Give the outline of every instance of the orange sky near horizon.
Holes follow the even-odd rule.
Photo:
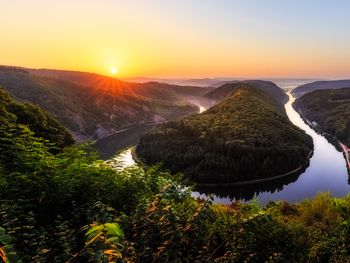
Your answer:
[[[342,16],[341,7],[335,11],[341,12],[334,19],[333,24],[328,24],[322,20],[324,10],[310,9],[320,16],[314,17],[308,13],[294,14],[292,8],[279,5],[277,1],[269,1],[270,9],[254,0],[254,8],[242,1],[199,1],[138,0],[118,1],[107,0],[75,1],[13,0],[0,3],[1,40],[0,45],[0,64],[36,68],[47,68],[86,71],[110,76],[111,67],[117,69],[117,77],[147,76],[158,77],[261,77],[297,77],[344,78],[349,76],[350,60],[349,44],[350,38],[340,34],[346,18]],[[321,19],[325,25],[318,24]],[[302,19],[303,24],[295,20]]]

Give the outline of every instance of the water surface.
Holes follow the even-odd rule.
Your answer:
[[[306,198],[311,198],[320,192],[329,192],[334,196],[340,197],[345,195],[350,191],[350,187],[348,183],[348,175],[346,167],[346,163],[342,153],[336,150],[334,146],[327,141],[322,135],[318,134],[306,124],[292,106],[295,98],[288,92],[289,100],[285,107],[288,116],[292,123],[303,130],[312,137],[314,145],[314,154],[310,160],[309,165],[302,174],[292,176],[279,180],[253,185],[228,188],[223,187],[217,188],[205,188],[199,190],[203,192],[216,194],[213,201],[220,203],[230,203],[232,199],[238,199],[247,201],[255,197],[259,200],[261,204],[265,204],[270,201],[283,200],[290,202],[295,202],[300,201]],[[206,196],[196,191],[193,196]]]

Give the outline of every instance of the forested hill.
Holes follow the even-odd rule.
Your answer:
[[[185,96],[202,96],[210,89],[197,87],[184,87],[153,82],[141,84],[124,82],[116,79],[89,73],[53,70],[37,70],[0,66],[0,84],[16,99],[30,102],[38,105],[51,113],[76,136],[78,140],[102,138],[116,131],[136,124],[169,120],[198,112],[198,107],[188,102]]]
[[[294,89],[293,90],[292,92],[295,97],[298,98],[306,94],[316,90],[331,89],[339,89],[343,88],[350,87],[350,80],[334,80],[332,81],[318,81],[302,85]]]
[[[140,142],[137,148],[137,155],[145,162],[149,164],[161,162],[167,168],[174,172],[184,172],[186,176],[199,183],[229,183],[270,177],[282,174],[295,169],[305,163],[308,155],[312,148],[312,139],[289,121],[284,109],[280,105],[280,101],[250,83],[241,83],[235,87],[231,94],[218,104],[203,113],[185,118],[180,121],[176,121],[163,124],[141,138]]]
[[[322,90],[318,90],[307,94],[298,99],[295,103],[296,108],[308,119],[311,121],[315,121],[320,129],[333,135],[343,142],[350,146],[350,88],[342,88],[344,89]]]
[[[288,98],[284,91],[278,87],[275,83],[269,81],[257,80],[248,80],[244,81],[236,81],[228,83],[225,84],[209,92],[204,96],[210,99],[218,101],[228,96],[238,87],[243,83],[248,84],[249,84],[254,87],[263,91],[267,94],[268,94],[273,98],[281,103],[281,105],[286,103],[288,99]]]
[[[62,148],[73,144],[74,140],[71,134],[49,113],[34,105],[26,103],[19,103],[13,100],[5,90],[0,85],[0,108],[2,112],[1,127],[3,132],[10,131],[10,129],[6,129],[6,123],[11,122],[15,123],[17,126],[28,127],[33,132],[35,137],[41,138],[49,142],[52,146],[51,151],[56,152]],[[3,141],[6,138],[2,137]]]

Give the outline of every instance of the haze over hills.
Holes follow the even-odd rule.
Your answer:
[[[202,78],[194,78],[190,79],[186,78],[163,78],[141,77],[134,77],[128,78],[121,79],[130,82],[143,83],[152,81],[172,84],[183,85],[199,86],[206,87],[218,87],[230,82],[248,80],[253,80],[253,79],[238,77],[224,77]],[[306,78],[257,78],[260,80],[266,81],[270,81],[276,84],[280,87],[284,89],[289,89],[307,83],[317,81],[320,79]]]
[[[293,92],[294,96],[298,98],[308,93],[316,90],[329,89],[339,89],[343,88],[350,87],[350,80],[331,80],[329,81],[318,81],[309,83],[299,86],[293,90]]]
[[[125,82],[120,80],[91,73],[42,69],[40,70],[0,66],[0,83],[15,99],[31,102],[50,112],[72,132],[78,140],[99,139],[119,130],[136,124],[152,122],[159,122],[176,118],[198,112],[198,107],[188,101],[187,96],[200,97],[211,89],[206,88],[172,85],[154,82],[150,82],[142,84]]]
[[[161,125],[142,137],[136,149],[138,156],[148,164],[161,163],[173,172],[182,172],[192,180],[204,184],[224,184],[271,177],[286,173],[304,164],[312,148],[312,139],[289,121],[283,106],[283,102],[286,98],[284,92],[272,83],[256,81],[228,84],[231,91],[230,95],[221,96],[222,100],[217,104],[203,113],[187,117],[179,121],[169,122]],[[265,89],[268,85],[273,93]]]
[[[228,77],[224,78],[190,78],[192,79],[186,78],[163,78],[141,77],[133,77],[131,78],[127,78],[123,79],[123,80],[131,82],[142,83],[153,81],[172,84],[181,85],[197,86],[206,87],[217,87],[227,82],[238,80],[242,80],[239,78]]]

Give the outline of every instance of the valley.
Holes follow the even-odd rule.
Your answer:
[[[97,140],[108,136],[122,129],[145,123],[167,121],[198,112],[197,106],[188,101],[187,97],[200,97],[211,89],[203,87],[180,86],[154,82],[140,83],[132,83],[121,81],[111,77],[107,77],[91,73],[55,70],[34,69],[0,66],[0,83],[12,96],[18,100],[30,102],[38,105],[52,114],[63,124],[67,127],[78,141]]]
[[[264,244],[275,239],[270,239],[271,228],[281,231],[286,227],[295,233],[296,229],[288,220],[300,220],[302,231],[314,231],[324,227],[319,220],[308,220],[319,214],[319,209],[334,210],[329,216],[340,218],[347,204],[346,198],[337,199],[325,194],[315,196],[321,191],[328,191],[334,196],[343,196],[350,192],[343,156],[322,136],[306,125],[292,106],[294,98],[290,92],[286,95],[273,84],[262,82],[227,83],[224,89],[220,89],[214,106],[201,113],[158,124],[152,122],[139,124],[122,129],[96,142],[94,147],[99,149],[107,161],[103,162],[84,144],[76,144],[68,132],[52,115],[33,105],[16,102],[4,91],[0,94],[0,183],[1,189],[0,220],[5,228],[0,227],[3,238],[11,234],[11,241],[1,248],[14,263],[18,257],[29,263],[33,258],[48,259],[59,262],[68,258],[80,261],[87,259],[93,261],[100,252],[98,240],[92,240],[94,233],[104,239],[104,231],[122,231],[120,242],[137,252],[137,256],[121,249],[122,257],[132,259],[141,258],[148,262],[162,242],[169,242],[165,234],[159,242],[159,234],[151,229],[165,226],[176,226],[175,232],[196,240],[191,246],[197,251],[204,246],[208,248],[207,252],[193,252],[188,256],[210,257],[226,261],[225,254],[216,254],[215,247],[221,246],[214,236],[202,240],[203,235],[196,235],[201,231],[209,231],[222,238],[229,245],[233,236],[224,234],[227,228],[231,230],[240,227],[235,236],[243,235],[252,228],[247,224],[253,223],[256,227],[267,231],[263,236],[252,234],[261,237]],[[156,166],[143,167],[135,165],[130,148],[116,156],[114,152],[135,144],[145,135],[175,124],[194,124],[202,131],[209,127],[220,133],[218,138],[226,139],[235,134],[226,132],[234,130],[247,146],[252,145],[250,151],[256,147],[256,141],[250,139],[249,134],[265,143],[258,147],[269,147],[282,142],[284,152],[289,145],[284,132],[295,137],[291,144],[309,142],[309,138],[302,131],[312,137],[314,150],[309,164],[298,166],[298,172],[285,175],[280,178],[268,177],[256,179],[255,183],[213,187],[188,188],[188,182],[173,173],[169,173]],[[214,103],[205,93],[202,98],[191,97],[199,112]],[[149,240],[150,253],[143,253],[143,240]],[[313,238],[306,239],[303,249],[313,246]],[[251,129],[246,130],[244,126],[232,129],[237,123],[234,118]],[[329,234],[333,238],[334,228],[340,223],[336,222],[333,228],[327,227]],[[293,248],[299,243],[300,235],[293,237]],[[268,248],[263,247],[258,258],[264,258]],[[180,240],[179,247],[189,247],[187,241]],[[248,218],[242,227],[239,222],[241,217]],[[278,221],[287,222],[284,226],[271,224]],[[272,89],[273,93],[265,93],[266,84]],[[188,223],[197,228],[189,233]],[[307,198],[315,198],[301,203],[289,204],[301,201]],[[209,141],[215,145],[215,138],[209,136]],[[262,215],[267,218],[268,226],[261,219]],[[155,216],[154,222],[143,221]],[[296,156],[292,152],[287,152],[289,158]],[[255,252],[259,250],[260,246],[251,249]],[[304,254],[300,253],[299,259],[304,259]],[[110,244],[102,248],[108,251]],[[259,202],[264,208],[259,207],[255,202]],[[181,216],[172,217],[173,213]],[[82,237],[82,230],[87,234]],[[223,123],[228,126],[220,128]],[[173,135],[171,139],[179,139]],[[209,199],[204,193],[210,194]],[[332,208],[336,202],[337,208]],[[199,239],[202,243],[197,245]]]
[[[299,172],[285,176],[281,178],[270,181],[246,185],[211,187],[195,187],[196,191],[192,192],[193,197],[206,198],[206,194],[214,194],[214,203],[223,204],[229,204],[234,200],[249,201],[255,198],[262,204],[266,204],[271,201],[285,200],[294,203],[305,199],[314,197],[318,193],[324,191],[330,192],[334,196],[342,196],[350,191],[350,187],[348,183],[348,176],[346,170],[346,164],[344,158],[340,152],[321,135],[316,132],[305,123],[298,113],[294,110],[293,106],[295,98],[288,92],[289,100],[285,106],[288,117],[292,123],[303,130],[312,137],[314,145],[314,152],[309,162]],[[128,150],[120,161],[125,161],[130,164],[131,152]]]

